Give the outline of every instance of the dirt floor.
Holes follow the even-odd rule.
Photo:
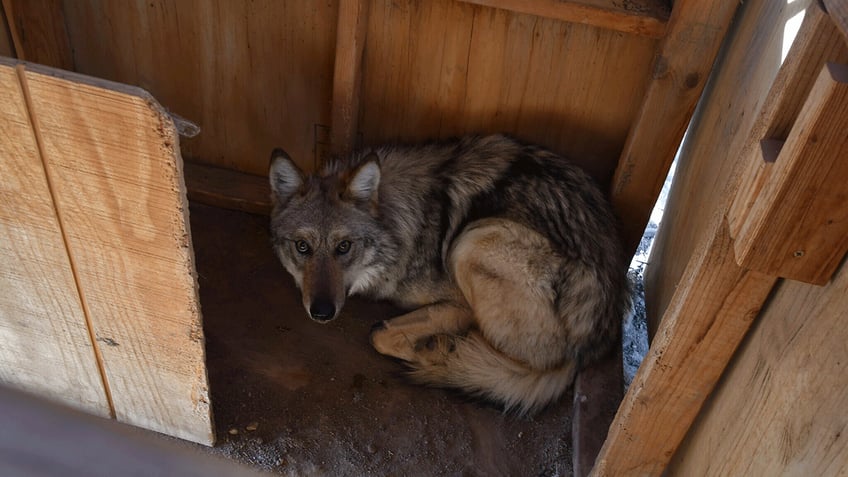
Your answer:
[[[389,305],[351,299],[338,318],[325,326],[308,320],[293,282],[271,252],[266,217],[191,204],[191,220],[207,346],[207,359],[218,444],[211,451],[271,472],[289,475],[472,475],[572,476],[571,433],[571,395],[532,418],[514,418],[484,404],[469,400],[449,391],[419,387],[404,381],[401,364],[377,354],[368,343],[369,329],[375,322],[400,313]]]

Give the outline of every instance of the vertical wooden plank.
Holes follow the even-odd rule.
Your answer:
[[[786,280],[779,285],[723,377],[719,385],[668,468],[668,475],[697,476],[844,476],[848,471],[848,395],[848,328],[844,325],[848,309],[848,267],[843,265],[831,283],[822,287]]]
[[[764,177],[745,181],[753,187],[739,190],[729,212],[736,259],[742,266],[778,276],[821,285],[827,282],[842,260],[848,246],[848,163],[843,159],[848,146],[848,114],[848,66],[829,63],[822,68],[775,162],[762,165],[755,171]],[[747,160],[759,161],[755,155]],[[781,237],[778,242],[771,237]]]
[[[824,6],[828,14],[845,39],[848,40],[848,3],[844,0],[823,0]]]
[[[0,56],[15,57],[14,47],[10,30],[6,15],[1,2],[0,5]]]
[[[25,74],[34,125],[40,135],[45,163],[65,229],[69,252],[77,273],[81,295],[90,316],[93,333],[101,351],[106,378],[118,420],[208,445],[213,439],[204,356],[204,342],[182,170],[178,138],[170,119],[152,97],[142,90],[71,75],[60,76],[60,71],[31,67]]]
[[[3,178],[0,185],[0,288],[0,383],[42,395],[97,415],[107,417],[110,411],[73,274],[24,99],[14,68],[8,65],[0,65],[0,151],[0,168]]]
[[[168,109],[198,124],[202,130],[198,136],[181,142],[183,156],[198,162],[257,175],[267,175],[268,157],[273,147],[284,147],[303,169],[313,169],[316,156],[316,141],[328,143],[330,138],[316,134],[330,129],[331,121],[332,85],[338,9],[338,0],[311,0],[295,1],[259,0],[248,2],[224,0],[135,0],[120,2],[105,0],[76,0],[64,2],[67,29],[74,49],[76,72],[139,86],[149,91]]]
[[[70,70],[74,70],[74,61],[66,27],[62,0],[1,0],[10,26],[17,58],[58,68]]]
[[[719,50],[720,46],[738,5],[738,0],[721,0],[706,2],[699,0],[679,0],[674,3],[666,37],[661,42],[653,64],[652,79],[635,122],[630,130],[613,179],[611,199],[618,216],[627,218],[622,231],[626,245],[633,252],[638,244],[665,179]]]
[[[640,475],[661,475],[748,329],[775,283],[776,278],[741,268],[735,262],[726,220],[718,214],[714,220],[710,235],[706,237],[692,259],[665,315],[662,324],[617,413],[592,473],[597,476]]]
[[[333,106],[331,132],[331,152],[340,155],[350,153],[356,144],[360,98],[362,57],[365,45],[369,0],[339,0],[339,9],[333,83]]]

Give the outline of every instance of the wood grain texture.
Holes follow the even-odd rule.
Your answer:
[[[78,278],[80,294],[88,312],[94,336],[100,348],[106,377],[118,420],[204,444],[213,443],[204,355],[204,340],[197,293],[197,287],[178,139],[171,120],[151,96],[140,90],[32,66],[27,68],[26,79],[34,125],[41,138],[43,158],[63,224],[69,253]]]
[[[726,210],[734,196],[740,177],[756,177],[744,169],[763,162],[740,160],[759,153],[759,141],[766,137],[785,138],[821,66],[827,61],[839,61],[848,55],[844,42],[815,3],[808,0],[790,3],[753,0],[742,4],[722,60],[718,64],[681,150],[677,171],[662,224],[655,239],[650,260],[645,272],[646,303],[650,334],[654,333],[698,241],[706,232],[710,220],[717,210]],[[781,55],[787,21],[806,11],[803,22],[781,71]],[[805,48],[805,44],[816,44],[816,48]],[[791,78],[796,86],[786,87]]]
[[[686,379],[705,384],[717,378],[745,331],[745,320],[735,321],[725,313],[720,313],[710,325],[710,329],[721,330],[724,336],[706,352],[699,349],[711,333],[699,334],[696,341],[680,327],[700,324],[703,311],[691,310],[688,316],[680,313],[680,297],[696,283],[707,299],[730,303],[747,301],[749,320],[758,313],[756,302],[767,299],[771,278],[759,272],[747,271],[736,265],[726,222],[722,219],[732,200],[740,174],[748,164],[739,161],[740,153],[758,148],[763,130],[782,122],[762,121],[764,113],[771,119],[776,111],[789,112],[794,106],[790,98],[803,88],[791,83],[787,84],[788,95],[768,98],[769,87],[787,73],[777,74],[786,20],[807,8],[806,4],[779,5],[772,2],[745,2],[720,68],[711,81],[712,87],[692,128],[690,139],[681,154],[680,170],[670,198],[673,214],[668,209],[660,233],[664,238],[663,248],[654,250],[649,268],[651,280],[646,288],[662,277],[660,293],[669,299],[663,305],[664,315],[649,355],[670,365],[673,374],[680,363],[679,354],[670,353],[664,346],[672,342],[681,347],[689,346],[696,364],[686,366]],[[663,400],[658,401],[650,394],[657,389],[674,392],[675,385],[643,386],[649,390],[638,403],[644,408],[631,408],[628,395],[620,411],[645,415],[645,409],[668,408]],[[614,422],[612,433],[618,431],[622,441],[645,445],[640,423],[650,429],[650,424],[630,418],[619,429]],[[724,270],[724,281],[734,290],[729,294],[715,288],[719,284],[704,277],[692,281],[692,270],[699,262],[704,269]],[[752,431],[748,439],[756,440],[758,427],[770,421],[770,415],[753,416],[728,413],[725,417]],[[705,261],[702,245],[696,248],[690,242],[706,234],[723,244],[721,252]],[[655,419],[664,426],[645,433],[666,436],[668,429],[676,431],[680,425],[672,420],[680,414],[673,408]],[[814,32],[820,18],[814,3],[808,11],[797,42]],[[686,428],[701,404],[706,387],[701,387],[691,407],[696,408],[683,413]],[[815,61],[828,53],[814,50],[800,52],[794,46],[786,64],[796,54]],[[650,446],[666,451],[665,460],[672,458],[673,448],[659,442],[666,437],[648,437]],[[668,372],[661,366],[656,368],[652,359],[638,371],[645,376]],[[737,399],[761,399],[751,394],[750,382],[737,388]],[[716,442],[727,439],[726,428],[714,429],[707,438]],[[705,475],[772,475],[776,473],[713,472]],[[707,458],[726,461],[726,454],[714,453]],[[740,454],[738,461],[751,462],[753,454]],[[668,475],[691,475],[686,472],[677,473],[672,465]],[[722,220],[721,234],[715,234],[717,220]],[[680,400],[692,396],[678,389]],[[649,474],[662,473],[663,467],[650,469]],[[669,254],[670,250],[687,250],[685,254]],[[699,433],[697,423],[688,432]],[[696,476],[703,468],[691,467]],[[704,449],[698,448],[687,452],[691,455]],[[635,430],[641,433],[637,436],[628,433]],[[640,467],[630,469],[637,475]],[[684,321],[672,318],[686,316]]]
[[[848,40],[848,3],[844,0],[823,0],[823,3],[828,14],[845,39]]]
[[[662,325],[619,408],[592,474],[598,476],[639,475],[661,475],[735,351],[774,285],[777,278],[740,268],[735,262],[727,224],[723,217],[716,215],[709,232],[695,253],[664,316]]]
[[[14,66],[0,63],[0,163],[3,179],[0,183],[0,253],[0,344],[0,384],[25,390],[100,416],[109,417],[110,411],[73,274],[25,101]]]
[[[362,108],[360,122],[365,145],[396,141],[416,141],[474,133],[506,132],[548,147],[575,160],[603,184],[608,183],[650,77],[650,63],[657,41],[590,27],[449,0],[436,0],[427,2],[372,0],[363,68]]]
[[[217,207],[264,215],[269,215],[271,210],[271,192],[268,177],[251,175],[230,170],[196,163],[186,162],[184,166],[185,179],[189,200]]]
[[[14,57],[15,55],[11,33],[4,10],[2,6],[2,2],[0,2],[0,56]]]
[[[848,268],[843,264],[832,282],[822,287],[786,280],[779,285],[687,438],[669,466],[668,475],[703,476],[727,475],[842,476],[848,474],[848,392],[848,329],[844,326],[848,309]]]
[[[652,79],[623,149],[616,169],[611,191],[611,199],[614,207],[620,217],[627,217],[622,232],[626,246],[631,253],[635,251],[687,127],[739,2],[735,0],[723,0],[708,2],[697,0],[677,0],[668,23],[668,32],[657,49],[651,74]]]
[[[746,180],[753,188],[739,190],[729,212],[731,227],[737,261],[744,267],[783,277],[821,285],[828,281],[848,249],[848,162],[844,161],[844,153],[848,148],[848,114],[848,66],[829,63],[822,68],[775,162],[765,164],[755,170],[764,177]]]
[[[274,147],[284,147],[303,169],[311,170],[331,144],[330,131],[361,139],[365,145],[396,141],[415,141],[473,133],[506,132],[572,157],[607,188],[648,83],[657,40],[592,26],[450,0],[350,0],[369,10],[359,89],[347,61],[347,75],[339,75],[337,98],[333,100],[334,59],[356,59],[359,44],[337,39],[341,3],[335,0],[230,2],[223,0],[149,1],[111,2],[103,0],[63,1],[58,11],[63,14],[76,71],[139,86],[152,92],[167,108],[200,125],[201,135],[181,142],[183,155],[197,162],[256,175],[266,174],[268,152]],[[622,2],[621,13],[650,6],[648,17],[662,16],[659,1]],[[587,0],[579,2],[599,11],[612,2]],[[334,101],[339,107],[341,120],[332,118]],[[358,90],[360,107],[354,106]]]
[[[312,170],[315,164],[316,125],[330,126],[334,51],[338,6],[336,0],[316,0],[284,2],[265,0],[249,2],[221,0],[139,0],[124,2],[101,0],[75,0],[63,2],[68,31],[73,47],[76,71],[90,75],[139,86],[149,91],[166,107],[201,126],[200,136],[182,141],[182,156],[203,163],[259,175],[267,175],[268,157],[274,147],[284,147],[303,169]]]
[[[471,3],[574,23],[579,23],[622,32],[654,38],[659,38],[664,35],[669,13],[668,3],[658,0],[645,0],[630,2],[619,2],[607,0],[536,0],[532,1],[516,0],[462,0]]]
[[[70,70],[74,69],[74,62],[65,22],[62,0],[1,0],[11,31],[11,35],[16,53],[17,59],[31,61],[50,66]]]
[[[364,51],[368,12],[370,0],[339,0],[339,8],[333,84],[333,105],[331,131],[331,153],[338,155],[348,154],[355,148],[358,131],[358,121],[360,105],[362,71],[362,59]]]

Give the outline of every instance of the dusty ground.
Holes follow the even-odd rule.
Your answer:
[[[207,345],[207,357],[218,444],[212,451],[272,472],[293,475],[471,475],[571,476],[571,395],[530,420],[505,416],[499,410],[443,390],[422,388],[403,381],[401,364],[376,354],[367,342],[372,323],[399,313],[389,305],[350,300],[339,318],[324,326],[307,319],[294,285],[270,250],[266,217],[191,204],[191,219]]]

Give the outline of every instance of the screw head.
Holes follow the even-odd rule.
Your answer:
[[[796,250],[793,254],[793,255],[795,258],[799,258],[803,257],[805,253],[804,250]]]

